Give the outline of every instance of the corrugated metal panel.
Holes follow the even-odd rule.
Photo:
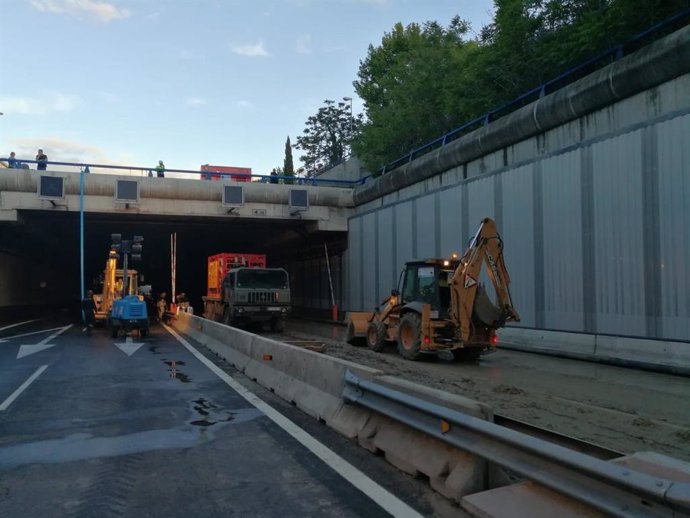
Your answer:
[[[644,335],[646,331],[644,296],[644,257],[642,188],[641,131],[627,133],[592,146],[593,168],[594,249],[585,252],[595,254],[595,275],[589,288],[596,291],[596,331],[600,333]],[[586,282],[590,272],[584,272]]]
[[[469,233],[468,240],[463,245],[461,253],[466,249],[472,236],[474,236],[480,225],[482,220],[487,217],[496,220],[494,204],[494,177],[489,177],[469,183],[464,187],[468,189],[468,229]],[[487,292],[495,302],[495,297],[492,296],[494,292],[485,267],[483,267],[479,279],[487,288]]]
[[[364,308],[373,308],[378,302],[376,299],[377,284],[375,263],[377,254],[377,243],[375,237],[375,230],[376,220],[375,213],[371,213],[362,217],[363,248],[364,252],[363,257],[363,263],[361,267],[361,273],[363,281],[363,300]]]
[[[362,276],[361,254],[362,250],[362,217],[349,219],[348,249],[347,254],[348,282],[348,298],[350,302],[350,310],[355,311],[363,310],[364,305],[363,300],[361,280]]]
[[[412,203],[406,202],[395,205],[395,212],[394,216],[396,221],[396,249],[397,267],[399,271],[405,262],[415,259],[412,244]]]
[[[462,222],[461,199],[461,189],[464,187],[458,186],[440,192],[440,220],[441,256],[445,257],[454,252],[461,254],[464,249],[464,245],[462,242]]]
[[[394,270],[393,259],[394,250],[393,249],[394,242],[393,235],[393,210],[389,207],[378,212],[378,238],[378,257],[374,259],[378,261],[378,290],[376,298],[379,302],[389,294],[391,289],[394,288],[397,280]]]
[[[660,227],[660,240],[662,324],[663,336],[671,339],[690,340],[690,141],[690,116],[686,115],[657,125],[658,130],[660,179],[659,183]]]
[[[544,328],[551,329],[579,331],[583,330],[582,271],[580,157],[579,152],[575,151],[542,161],[543,222],[544,300]]]
[[[417,244],[417,257],[422,258],[426,258],[435,257],[436,253],[435,246],[437,229],[435,219],[435,195],[433,194],[416,199],[416,220]]]
[[[503,206],[503,220],[502,225],[499,229],[504,242],[504,253],[505,261],[511,280],[511,294],[514,305],[521,317],[521,324],[515,324],[530,327],[535,327],[534,270],[534,252],[533,189],[533,166],[529,165],[502,174],[503,190],[502,202]]]

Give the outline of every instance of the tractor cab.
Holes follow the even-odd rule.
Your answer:
[[[414,302],[420,302],[431,306],[431,318],[447,318],[451,302],[450,281],[459,262],[455,261],[436,259],[429,259],[420,261],[407,262],[401,275],[402,279],[401,300],[402,305]]]

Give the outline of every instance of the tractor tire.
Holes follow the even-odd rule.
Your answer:
[[[117,325],[112,323],[110,324],[111,336],[113,338],[118,338],[120,328],[121,327]]]
[[[384,324],[380,321],[373,321],[368,325],[366,339],[367,345],[370,349],[376,352],[382,352],[385,346],[386,329]]]
[[[453,357],[455,362],[472,363],[479,363],[480,357],[481,357],[482,349],[476,348],[462,348],[460,349],[456,349],[452,351]]]
[[[422,354],[421,349],[421,318],[418,313],[410,312],[404,315],[400,321],[398,331],[397,348],[400,355],[404,358],[410,360],[418,360]]]
[[[277,332],[279,333],[283,331],[285,327],[285,320],[282,318],[275,318],[270,321],[270,328],[272,332]]]
[[[142,339],[147,337],[149,329],[147,327],[139,330],[140,338],[142,338]]]

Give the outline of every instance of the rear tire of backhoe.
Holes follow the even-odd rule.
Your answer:
[[[421,355],[421,318],[419,314],[412,312],[405,314],[400,321],[398,332],[397,348],[400,355],[409,360],[417,360]]]
[[[226,307],[225,306],[222,316],[222,323],[228,326],[232,326],[232,316],[230,308]]]
[[[349,320],[347,327],[346,333],[345,340],[348,344],[358,347],[364,345],[365,340],[360,336],[355,336],[355,327],[353,322]]]
[[[386,329],[384,324],[380,321],[374,321],[368,324],[366,339],[367,345],[371,350],[377,352],[382,352],[385,346]]]

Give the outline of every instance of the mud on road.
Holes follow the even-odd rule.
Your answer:
[[[343,341],[344,327],[291,321],[283,334],[298,339],[320,339],[326,346],[324,353],[371,367],[404,379],[481,401],[493,407],[495,413],[622,452],[654,451],[690,461],[690,378],[636,370],[581,361],[500,349],[495,353],[483,356],[479,364],[452,363],[449,359],[433,357],[414,362],[400,358],[393,344],[382,353],[376,353],[365,347],[353,347]]]

